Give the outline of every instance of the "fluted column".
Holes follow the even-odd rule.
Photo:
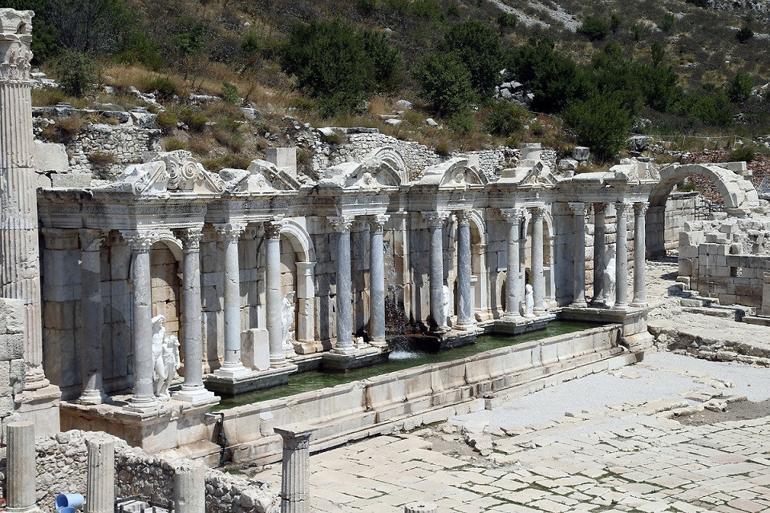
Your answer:
[[[353,343],[352,294],[351,261],[351,242],[350,231],[354,218],[350,216],[338,216],[329,218],[330,223],[337,234],[336,271],[336,321],[337,341],[334,351],[338,353],[350,354],[356,351]]]
[[[266,269],[266,322],[268,333],[270,366],[275,367],[286,365],[286,358],[283,346],[283,327],[282,323],[283,313],[283,300],[281,292],[281,257],[280,240],[282,227],[280,222],[265,223]]]
[[[153,383],[153,370],[154,364],[152,356],[152,307],[150,257],[150,251],[155,237],[151,234],[138,232],[124,233],[132,252],[133,323],[132,330],[134,372],[134,381],[133,394],[127,407],[130,411],[147,412],[158,408],[158,402],[154,394]]]
[[[614,309],[625,309],[628,305],[627,299],[628,279],[627,237],[627,222],[626,213],[628,204],[623,202],[618,202],[615,204],[616,212],[616,224],[617,228],[616,235],[616,299]]]
[[[177,237],[181,239],[183,246],[182,308],[183,327],[182,325],[184,357],[184,381],[180,391],[173,394],[175,399],[198,404],[212,401],[216,398],[213,393],[205,389],[203,382],[203,351],[202,328],[201,278],[200,267],[200,242],[202,238],[202,226],[200,227],[183,229],[176,232]]]
[[[471,327],[474,323],[473,318],[472,306],[471,275],[472,271],[471,264],[470,222],[467,211],[457,211],[455,215],[458,224],[457,231],[457,271],[458,295],[459,297],[457,323],[459,329]]]
[[[35,513],[40,511],[36,506],[36,468],[35,425],[29,421],[18,421],[7,424],[6,438],[7,484],[7,509],[9,513]]]
[[[574,227],[575,233],[573,278],[574,282],[572,306],[579,307],[586,307],[585,292],[585,220],[586,208],[585,203],[579,202],[571,202],[569,205],[574,215]]]
[[[521,228],[522,212],[518,209],[502,209],[501,214],[508,224],[507,239],[507,261],[506,284],[506,304],[505,317],[512,319],[520,317],[521,289],[520,250],[519,243]]]
[[[33,142],[30,75],[32,11],[18,11],[11,9],[2,9],[3,22],[0,37],[0,206],[0,297],[22,299],[25,305],[24,342],[24,357],[27,367],[24,378],[24,389],[35,390],[49,385],[42,368],[42,328],[37,204],[36,199],[36,177],[33,159]]]
[[[309,448],[312,431],[299,428],[295,429],[289,428],[277,428],[273,430],[283,438],[283,448],[281,494],[281,513],[310,513],[309,477]]]
[[[545,294],[545,279],[543,265],[543,225],[544,207],[531,207],[532,219],[531,267],[533,286],[534,314],[541,314],[546,311],[544,302]]]
[[[370,285],[370,317],[369,328],[372,345],[383,347],[387,346],[385,328],[385,290],[384,267],[384,227],[390,216],[386,215],[377,215],[372,217],[370,229],[370,267],[369,271]]]
[[[443,225],[449,213],[444,212],[429,212],[423,214],[427,221],[430,232],[430,273],[429,277],[430,281],[429,285],[430,289],[430,312],[433,329],[440,332],[448,331],[447,320],[443,310],[444,294],[443,249]]]
[[[595,306],[602,306],[606,303],[604,297],[605,292],[604,273],[606,266],[606,203],[593,203],[594,215],[594,248],[593,271],[593,295],[591,303]]]
[[[646,271],[646,212],[649,204],[642,202],[638,202],[634,204],[634,265],[634,288],[632,306],[637,307],[643,307],[647,305],[646,294],[646,281],[645,277]]]
[[[92,405],[101,404],[105,397],[103,390],[102,335],[103,325],[103,309],[101,287],[101,249],[105,237],[102,232],[95,230],[80,230],[81,256],[80,269],[81,273],[81,291],[82,347],[86,350],[85,358],[87,367],[85,385],[78,402]]]
[[[196,463],[186,463],[175,470],[174,481],[174,513],[205,513],[205,467]]]
[[[218,232],[222,238],[225,246],[224,255],[224,334],[225,357],[222,366],[215,371],[215,375],[227,379],[235,379],[246,377],[251,372],[242,365],[241,354],[241,319],[240,276],[238,246],[239,240],[245,228],[242,224],[229,223],[215,226]]]
[[[85,513],[110,513],[114,512],[115,490],[115,474],[114,441],[107,439],[90,439],[86,441],[88,454],[87,465],[87,477]]]

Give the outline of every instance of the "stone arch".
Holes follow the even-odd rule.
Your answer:
[[[471,233],[471,263],[473,298],[473,311],[483,314],[489,310],[489,282],[487,258],[487,232],[486,223],[481,213],[475,210],[471,210],[468,215],[470,223]]]
[[[401,154],[393,146],[384,146],[374,150],[365,157],[363,164],[384,168],[388,171],[396,178],[399,185],[409,182],[407,166]]]
[[[177,336],[183,346],[182,313],[181,309],[182,299],[182,285],[181,268],[182,248],[177,240],[169,235],[160,238],[151,246],[150,258],[151,293],[152,313],[153,317],[157,315],[164,315],[166,322],[166,334]]]
[[[299,223],[293,220],[284,220],[281,225],[281,235],[286,238],[291,245],[295,255],[296,276],[295,315],[295,339],[302,352],[310,352],[315,338],[315,281],[314,270],[316,258],[312,240],[306,229]]]
[[[554,223],[550,208],[545,208],[543,218],[543,268],[546,288],[545,297],[546,302],[553,303],[549,306],[555,306],[555,299],[556,295],[555,286],[555,250]],[[531,240],[532,236],[531,225],[531,216],[528,212],[524,218],[522,233],[526,241],[526,244],[521,244],[520,249],[521,253],[520,257],[524,271],[524,284],[531,283]]]
[[[308,262],[315,262],[316,257],[312,240],[304,226],[293,220],[284,220],[281,224],[281,234],[286,236],[298,256],[298,260]]]
[[[665,235],[666,217],[665,211],[668,198],[676,184],[693,175],[704,177],[714,185],[724,202],[725,207],[729,211],[747,212],[759,205],[759,199],[757,191],[749,180],[727,168],[716,164],[689,164],[683,165],[673,164],[660,169],[660,181],[652,190],[649,197],[649,206],[646,216],[646,230],[647,258],[666,256]]]

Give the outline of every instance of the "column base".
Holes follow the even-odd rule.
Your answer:
[[[382,339],[373,339],[369,341],[369,345],[379,348],[387,348],[388,346],[387,340],[384,338],[380,338]]]
[[[229,365],[226,363],[222,366],[214,371],[214,375],[219,378],[227,380],[228,379],[233,380],[242,379],[250,376],[253,372],[241,364],[233,364]]]
[[[649,303],[645,301],[637,302],[638,301],[633,301],[630,306],[634,308],[647,308],[649,305]]]
[[[610,308],[613,310],[618,310],[623,311],[628,310],[629,306],[627,303],[616,303]]]
[[[324,353],[322,359],[322,367],[324,370],[337,371],[344,371],[386,362],[388,358],[389,350],[379,347],[371,346],[359,349],[354,347],[351,352],[343,353],[334,350]]]
[[[588,307],[588,303],[584,300],[580,301],[575,301],[569,305],[572,307],[577,308],[586,308]]]
[[[340,355],[348,356],[355,355],[359,351],[357,347],[353,344],[349,346],[342,346],[344,347],[335,346],[329,353]]]
[[[9,513],[43,513],[42,509],[40,509],[36,504],[32,506],[17,508],[12,508],[8,507],[5,511]]]
[[[454,326],[455,330],[462,331],[471,331],[476,330],[476,324],[472,322],[467,322],[469,323],[458,323],[458,324]]]
[[[132,397],[124,408],[128,411],[143,414],[153,413],[161,408],[161,403],[153,396],[151,397],[142,397],[138,398]]]
[[[287,362],[283,365],[276,368],[271,368],[263,371],[247,370],[247,374],[236,377],[223,377],[215,373],[206,378],[206,384],[207,388],[220,395],[227,396],[233,396],[248,392],[287,384],[289,375],[298,371],[298,366]]]
[[[172,394],[172,399],[179,401],[190,403],[194,406],[206,404],[214,404],[219,402],[219,397],[212,392],[208,390],[202,385],[186,389],[183,384],[182,389]]]
[[[77,402],[84,405],[98,405],[103,403],[109,398],[102,391],[98,390],[85,390],[78,399]]]

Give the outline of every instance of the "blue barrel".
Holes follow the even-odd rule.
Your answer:
[[[83,506],[84,502],[84,496],[76,493],[72,494],[61,493],[56,496],[56,508],[62,512],[60,513],[74,513],[75,510]],[[67,512],[63,511],[63,508],[70,508],[71,511]]]

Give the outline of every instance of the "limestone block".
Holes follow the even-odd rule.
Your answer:
[[[64,144],[50,143],[34,140],[33,155],[35,167],[38,171],[48,171],[67,172],[69,169],[69,158]]]
[[[22,299],[0,298],[0,334],[6,333],[13,334],[23,333],[24,327],[24,303]]]

